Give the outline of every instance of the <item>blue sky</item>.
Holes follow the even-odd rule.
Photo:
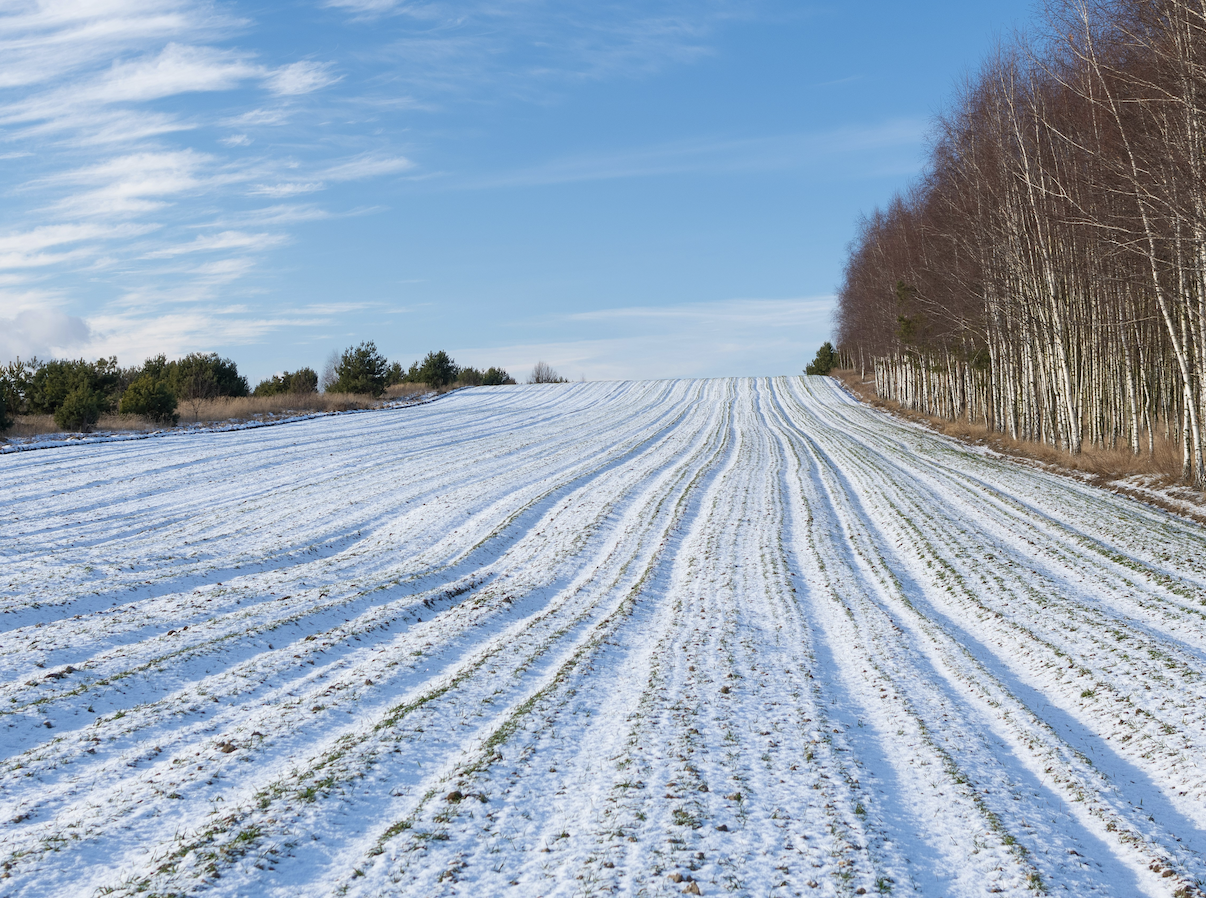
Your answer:
[[[539,358],[574,379],[797,374],[829,332],[829,310],[856,219],[910,182],[924,160],[929,122],[993,45],[1035,15],[1030,2],[835,3],[518,0],[461,3],[348,0],[205,2],[201,0],[9,0],[0,11],[0,359],[116,355],[127,366],[159,352],[215,351],[233,358],[252,380],[304,365],[319,368],[332,351],[371,338],[387,356],[405,363],[441,347],[463,364],[503,365],[522,378]]]

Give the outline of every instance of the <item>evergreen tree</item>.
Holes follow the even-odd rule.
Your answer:
[[[88,433],[94,428],[105,408],[105,398],[97,392],[86,382],[81,382],[67,393],[54,411],[55,424],[65,430]]]
[[[805,373],[809,375],[826,375],[838,365],[838,354],[830,342],[826,340],[818,350],[813,361],[806,366]]]
[[[137,377],[125,391],[120,406],[120,413],[139,415],[161,424],[175,424],[179,419],[177,408],[177,398],[166,378],[156,377],[153,369]]]
[[[503,369],[492,366],[483,373],[481,384],[487,386],[516,384],[515,380],[508,372]]]
[[[269,396],[285,394],[305,394],[317,392],[319,379],[317,372],[308,367],[304,367],[295,372],[286,372],[261,381],[254,390],[253,395],[258,396]]]
[[[355,347],[350,347],[343,352],[335,369],[336,381],[328,388],[328,392],[338,393],[343,392],[379,396],[384,392],[389,372],[389,364],[377,349],[374,342],[366,341]]]
[[[0,397],[4,400],[9,414],[24,414],[27,410],[26,398],[30,390],[32,375],[42,365],[36,357],[24,362],[19,358],[0,368]]]
[[[30,375],[25,399],[28,411],[33,414],[55,414],[65,401],[68,395],[82,387],[86,387],[88,392],[94,394],[100,403],[102,412],[108,411],[113,405],[120,385],[121,373],[115,357],[89,362],[85,359],[71,360],[54,360],[40,364]]]
[[[176,394],[181,397],[199,394],[198,399],[217,397],[241,397],[249,395],[250,391],[246,378],[238,373],[237,366],[233,360],[220,358],[216,353],[192,353],[179,360],[166,364],[171,387]],[[162,361],[162,356],[155,360],[157,364]],[[212,383],[212,396],[208,394]]]
[[[429,352],[421,364],[419,374],[421,382],[436,388],[446,386],[456,381],[460,371],[458,367],[445,351]]]

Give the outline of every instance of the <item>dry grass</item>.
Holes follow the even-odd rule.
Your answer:
[[[55,423],[52,415],[34,415],[14,416],[14,426],[3,435],[14,438],[25,438],[51,434],[63,433],[62,429]],[[98,431],[123,431],[146,432],[161,429],[161,426],[134,415],[103,415],[94,429]]]
[[[413,398],[434,391],[425,384],[402,383],[387,387],[385,394],[385,398],[389,400],[395,400],[401,398]],[[449,388],[444,388],[433,392],[446,393]]]
[[[365,395],[315,393],[311,394],[286,394],[264,397],[217,398],[196,403],[182,402],[177,408],[180,425],[212,424],[228,422],[259,421],[299,414],[373,408],[379,401]],[[3,436],[20,439],[62,433],[51,415],[15,416],[13,427]],[[103,415],[93,430],[99,432],[147,432],[164,429],[164,426],[135,415]],[[419,385],[403,384],[388,389],[385,399],[408,398],[428,392],[427,388]]]
[[[1053,468],[1086,474],[1103,485],[1139,475],[1155,478],[1155,486],[1173,486],[1182,482],[1182,456],[1180,447],[1160,435],[1156,436],[1154,453],[1135,456],[1127,449],[1109,449],[1087,445],[1079,456],[1041,443],[1011,439],[1006,435],[989,429],[983,425],[934,417],[903,407],[899,403],[876,396],[873,379],[864,380],[857,370],[834,370],[831,375],[840,381],[864,403],[886,410],[903,418],[923,423],[934,430],[965,442],[986,446],[1005,455],[1036,461]]]
[[[308,394],[282,394],[271,396],[225,397],[193,403],[184,401],[177,407],[181,424],[201,424],[234,421],[262,420],[267,418],[314,412],[330,412],[374,407],[378,402],[367,395],[351,394],[312,393]]]

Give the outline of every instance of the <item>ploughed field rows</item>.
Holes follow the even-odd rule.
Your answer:
[[[240,433],[185,435],[6,456],[0,466],[0,821],[0,895],[773,895],[1200,895],[1206,870],[1206,533],[1133,501],[974,452],[855,404],[827,378],[477,388],[420,408],[334,417]]]

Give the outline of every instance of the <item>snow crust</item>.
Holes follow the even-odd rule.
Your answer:
[[[230,432],[198,432],[6,454],[0,466],[0,895],[678,895],[1200,895],[1206,864],[1206,530],[1119,495],[976,451],[858,404],[825,377],[475,388],[424,405]]]

